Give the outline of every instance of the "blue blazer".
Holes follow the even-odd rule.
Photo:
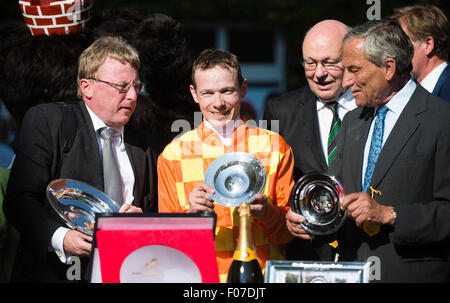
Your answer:
[[[450,65],[447,65],[447,66],[442,73],[439,78],[432,93],[433,94],[445,100],[450,101]]]

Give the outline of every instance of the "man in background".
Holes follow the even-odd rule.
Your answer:
[[[402,28],[412,42],[414,49],[414,56],[412,60],[413,67],[412,74],[415,80],[423,86],[427,91],[450,102],[450,68],[447,61],[450,47],[449,42],[449,26],[447,17],[439,8],[433,5],[413,5],[395,9],[393,17],[400,23]]]
[[[306,33],[302,47],[303,58],[302,63],[308,83],[308,85],[285,94],[277,98],[269,100],[264,113],[264,118],[268,123],[269,131],[273,125],[272,121],[276,119],[279,123],[279,133],[293,149],[294,157],[294,176],[296,181],[309,172],[318,171],[325,172],[332,161],[335,151],[340,123],[346,113],[356,108],[351,92],[343,87],[342,82],[344,71],[341,54],[342,40],[349,28],[341,22],[334,20],[325,20],[316,24]],[[292,234],[297,237],[287,246],[287,258],[303,260],[325,260],[334,259],[333,248],[327,244],[323,245],[322,240],[315,239],[301,228],[299,224],[305,218],[289,210],[287,217],[287,225]]]

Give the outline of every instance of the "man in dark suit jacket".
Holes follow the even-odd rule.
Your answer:
[[[343,260],[360,261],[373,261],[371,270],[373,282],[450,282],[448,253],[450,238],[450,166],[448,161],[450,152],[450,104],[430,94],[410,77],[413,48],[408,38],[396,22],[388,21],[373,21],[354,28],[344,37],[343,60],[346,69],[343,83],[350,88],[359,108],[346,116],[341,127],[337,153],[331,168],[342,182],[347,193],[342,204],[349,217],[340,231],[341,256]]]
[[[431,93],[450,102],[450,68],[447,61],[450,46],[449,41],[449,25],[447,17],[438,6],[430,5],[413,5],[395,9],[395,14],[391,17],[396,19],[410,39],[414,48],[414,55],[412,61],[413,67],[412,74],[416,81]]]
[[[324,20],[313,26],[306,34],[302,45],[303,63],[308,84],[307,86],[291,91],[277,98],[268,100],[263,118],[268,122],[268,129],[279,132],[286,141],[292,148],[294,155],[294,176],[296,181],[307,173],[318,171],[327,172],[329,162],[328,147],[328,136],[332,125],[333,113],[327,105],[333,103],[337,103],[337,113],[341,120],[346,113],[356,108],[351,92],[342,87],[343,67],[341,61],[341,42],[348,29],[347,25],[335,20]],[[299,260],[323,260],[334,259],[329,247],[323,255],[317,247],[318,241],[314,240],[311,247],[312,236],[303,232],[299,225],[303,217],[291,211],[287,215],[287,223],[291,233],[297,237],[287,245],[287,258]]]
[[[436,95],[445,100],[450,101],[450,65],[447,64],[447,65],[440,75],[432,92],[432,94]]]
[[[78,75],[79,95],[84,101],[68,105],[76,122],[76,131],[72,146],[67,153],[63,152],[65,138],[62,133],[62,127],[66,121],[58,104],[51,103],[35,106],[28,111],[22,123],[14,144],[16,156],[11,172],[4,204],[4,210],[8,219],[20,232],[21,241],[12,278],[12,281],[25,281],[48,282],[67,281],[67,271],[69,267],[66,263],[69,256],[81,257],[84,270],[91,250],[92,237],[73,229],[66,229],[46,199],[46,187],[50,181],[59,178],[68,178],[82,181],[104,191],[109,181],[103,178],[108,175],[104,170],[101,154],[106,142],[98,133],[105,128],[112,129],[118,133],[112,144],[113,153],[119,170],[121,191],[117,203],[122,204],[119,212],[131,212],[156,211],[156,182],[155,155],[147,147],[147,142],[137,143],[140,136],[124,130],[124,126],[129,120],[135,108],[138,94],[141,88],[138,72],[140,64],[138,54],[133,48],[120,38],[105,37],[97,40],[80,55]],[[85,271],[80,274],[85,278]]]

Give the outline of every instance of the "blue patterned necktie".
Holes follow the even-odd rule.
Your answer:
[[[123,201],[122,190],[122,186],[121,177],[117,162],[113,153],[112,140],[113,136],[119,135],[119,133],[113,129],[106,127],[100,130],[100,136],[104,139],[104,143],[102,149],[103,162],[104,182],[104,187],[105,193],[111,197],[114,201],[121,205]]]
[[[386,113],[387,113],[388,109],[386,106],[384,106],[376,111],[376,119],[374,129],[372,135],[367,165],[365,172],[363,185],[362,188],[362,192],[366,192],[370,184],[375,166],[377,160],[382,148],[383,139]]]

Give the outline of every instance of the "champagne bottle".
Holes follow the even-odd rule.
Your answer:
[[[256,257],[256,251],[252,240],[249,203],[240,205],[240,227],[238,243],[233,256],[233,260],[228,272],[227,283],[264,283],[261,268]]]

